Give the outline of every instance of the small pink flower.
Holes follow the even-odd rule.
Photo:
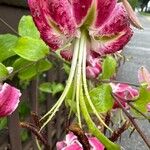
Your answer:
[[[138,70],[138,79],[140,83],[147,83],[148,85],[148,90],[150,87],[150,74],[148,70],[143,66]]]
[[[14,112],[17,107],[20,100],[19,99],[21,95],[20,90],[19,90],[14,87],[9,85],[10,84],[4,83],[5,84],[1,85],[0,90],[0,117],[4,117],[9,115],[13,112]]]
[[[137,90],[126,84],[120,84],[122,83],[114,84],[112,83],[110,84],[112,88],[112,92],[116,95],[116,97],[121,103],[125,108],[128,108],[128,106],[125,100],[131,100],[138,96],[139,95],[138,90]],[[119,108],[119,106],[117,102],[115,102],[114,105],[114,107],[112,108],[116,109],[114,108]]]
[[[56,145],[57,149],[58,150],[83,150],[81,143],[80,143],[75,135],[71,132],[70,133],[66,135],[66,140],[59,142],[58,141]],[[94,137],[88,137],[89,142],[91,146],[91,150],[104,150],[104,146],[100,143],[98,139]]]
[[[40,31],[41,37],[50,47],[54,52],[59,48],[61,48],[71,42],[71,46],[69,46],[60,52],[61,56],[67,60],[69,60],[72,58],[73,50],[73,43],[76,38],[80,38],[83,30],[87,32],[87,63],[90,56],[93,52],[100,58],[102,55],[114,53],[120,50],[125,46],[132,36],[132,31],[130,27],[129,18],[124,7],[122,3],[118,3],[117,0],[28,0],[29,5],[33,19],[39,31]],[[95,67],[91,66],[87,66],[87,77],[97,77],[100,72],[100,64],[95,66]]]

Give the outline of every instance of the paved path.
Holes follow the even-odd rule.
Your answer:
[[[134,83],[138,83],[137,76],[137,72],[139,67],[143,65],[150,70],[150,20],[145,17],[139,16],[144,28],[145,29],[140,31],[135,29],[134,28],[135,32],[134,36],[131,41],[124,49],[125,49],[124,54],[129,60],[130,61],[126,61],[124,65],[119,69],[118,80],[130,82]],[[129,138],[129,131],[125,132],[122,138],[122,142],[121,142],[125,150],[149,150],[141,138],[136,132]],[[150,140],[150,124],[146,121],[140,121],[139,124],[142,129],[149,138]]]

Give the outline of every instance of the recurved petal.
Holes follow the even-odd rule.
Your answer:
[[[93,40],[92,43],[92,50],[100,54],[101,55],[109,54],[114,53],[122,49],[123,49],[124,46],[128,43],[131,38],[133,34],[132,30],[130,28],[126,28],[126,29],[119,33],[118,34],[109,36],[105,35],[101,37],[100,36],[98,40]]]
[[[71,5],[72,5],[74,16],[78,25],[81,24],[87,15],[90,8],[91,8],[93,0],[70,0]]]
[[[31,14],[36,25],[40,33],[41,37],[51,48],[55,50],[61,46],[65,41],[64,42],[64,37],[62,37],[60,33],[57,29],[52,26],[51,22],[48,21],[46,17],[47,16],[48,16],[47,4],[46,1],[42,0],[28,0],[28,3],[30,8]]]
[[[96,27],[100,27],[108,18],[112,12],[115,7],[115,6],[117,2],[116,0],[97,0],[97,9],[96,13],[97,11],[97,16],[95,24]]]
[[[21,95],[20,90],[19,90],[14,87],[13,87],[6,83],[5,83],[1,86],[0,93],[0,117],[4,117],[10,115],[17,107],[20,100],[19,99]]]
[[[72,12],[72,7],[69,1],[68,0],[40,0],[44,2],[47,4],[47,16],[49,17],[48,19],[49,21],[54,23],[59,28],[62,33],[63,34],[70,37],[70,36],[72,37],[77,34],[76,29],[76,21],[74,17],[73,10]]]
[[[109,17],[104,23],[98,30],[98,33],[94,33],[96,34],[103,35],[107,35],[109,36],[117,34],[126,28],[130,26],[129,19],[125,9],[122,3],[117,3],[115,7],[111,13],[111,15]]]
[[[104,146],[103,146],[101,142],[100,144],[100,142],[97,138],[93,137],[90,137],[89,140],[90,145],[91,145],[93,150],[104,150]]]

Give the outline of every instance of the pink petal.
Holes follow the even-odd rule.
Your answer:
[[[150,74],[148,70],[143,66],[138,70],[138,79],[140,83],[144,83],[145,81],[149,86],[150,84]]]
[[[86,73],[87,78],[97,78],[98,76],[102,71],[102,67],[100,63],[100,60],[99,59],[94,57],[93,54],[89,54],[87,58],[87,62]]]
[[[73,11],[76,21],[78,25],[83,23],[83,21],[86,17],[88,14],[89,13],[87,13],[89,9],[90,9],[92,5],[91,5],[93,1],[94,0],[70,0],[70,2],[72,5]]]
[[[97,0],[97,18],[95,24],[96,27],[100,27],[108,18],[112,12],[116,4],[116,0]]]
[[[76,136],[71,132],[69,132],[66,136],[66,141],[67,145],[68,145],[77,140],[77,136]]]
[[[41,0],[44,4],[44,1],[46,1],[47,5],[47,13],[50,18],[51,16],[51,18],[57,26],[62,32],[64,35],[69,36],[73,36],[75,34],[76,30],[76,24],[74,16],[72,11],[72,7],[68,0]]]
[[[57,150],[61,150],[65,147],[67,146],[65,142],[66,141],[60,141],[62,142],[57,142],[56,145]]]
[[[90,137],[89,140],[90,145],[92,146],[92,150],[104,150],[104,146],[103,146],[101,142],[100,144],[100,142],[97,138],[93,137]]]
[[[68,61],[71,61],[73,56],[73,54],[72,50],[62,50],[60,53],[60,54],[62,57],[63,58]]]
[[[122,0],[123,4],[125,7],[128,14],[130,20],[133,26],[134,26],[139,29],[143,29],[141,24],[135,13],[130,4],[128,1],[129,0]]]
[[[100,54],[101,55],[109,54],[114,53],[122,49],[123,49],[123,48],[130,40],[133,34],[132,30],[129,28],[127,28],[121,32],[117,35],[111,35],[110,37],[106,35],[106,37],[104,34],[104,39],[107,39],[105,40],[99,41],[93,40],[92,43],[92,50]]]
[[[94,31],[91,30],[90,33],[94,38],[94,40],[92,40],[92,50],[93,50],[101,55],[113,53],[122,49],[128,42],[132,36],[132,31],[129,26],[130,26],[128,19],[127,12],[126,14],[125,9],[122,3],[117,3],[110,16],[109,17],[103,24],[100,28]]]
[[[133,88],[127,84],[123,84],[119,83],[120,84],[115,84],[111,83],[110,85],[111,85],[113,93],[119,97],[116,97],[121,103],[124,107],[128,108],[127,105],[127,103],[123,100],[131,100],[138,96],[139,95],[138,90],[137,90]],[[119,106],[117,102],[115,102],[113,108],[116,109],[114,108],[119,108]]]
[[[64,148],[63,150],[82,150],[84,149],[77,144],[78,143],[73,143],[73,144]]]
[[[52,19],[51,20],[50,14],[50,10],[49,10],[47,1],[43,0],[28,0],[28,2],[33,19],[41,35],[41,38],[54,50],[58,49],[60,47],[66,43],[68,39],[63,35],[61,33],[62,31],[65,35],[70,34],[73,32],[76,32],[74,31],[75,29],[74,24],[71,24],[74,26],[69,26],[69,24],[64,24],[62,25],[63,18],[58,23],[58,27],[56,22],[56,25]],[[70,21],[69,19],[68,21]],[[56,12],[55,13],[56,15]]]
[[[147,108],[148,112],[150,112],[150,103],[148,103]]]
[[[117,3],[113,11],[112,11],[110,16],[109,17],[103,24],[99,29],[99,33],[97,34],[102,35],[113,35],[117,34],[117,33],[122,31],[128,27],[130,26],[128,17],[125,9],[122,3]]]
[[[6,83],[3,84],[5,85],[2,85],[0,92],[0,117],[4,117],[11,114],[13,112],[14,112],[18,105],[20,101],[19,99],[21,95],[20,90],[19,90],[14,87],[13,87]]]

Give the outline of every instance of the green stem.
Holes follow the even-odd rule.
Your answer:
[[[92,120],[90,116],[85,103],[83,94],[82,83],[80,83],[80,105],[82,112],[84,118],[89,128],[90,132],[102,142],[102,144],[104,144],[107,149],[108,150],[119,150],[121,149],[120,146],[112,142],[100,132],[100,131],[96,126],[94,122]]]
[[[83,64],[82,68],[83,67],[82,71],[83,77],[83,84],[85,95],[91,108],[92,108],[93,112],[102,124],[112,132],[113,132],[105,123],[100,116],[95,107],[90,97],[88,90],[86,76],[86,42],[85,45],[83,47],[84,51],[83,49],[84,53],[83,51],[83,62],[82,66]],[[86,41],[86,36],[84,36],[84,40]]]
[[[40,130],[41,131],[53,117],[59,109],[59,108],[62,104],[69,90],[73,80],[74,76],[77,63],[79,48],[79,39],[76,39],[75,43],[74,50],[73,58],[70,72],[66,86],[62,94],[55,105],[52,107],[52,109],[43,116],[40,121],[41,121],[47,117],[48,116],[49,116],[47,120],[45,121]]]

